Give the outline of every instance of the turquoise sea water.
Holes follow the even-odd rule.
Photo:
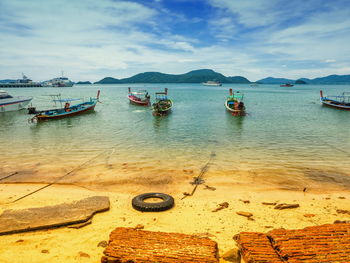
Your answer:
[[[350,86],[336,85],[329,86],[301,85],[287,88],[276,85],[260,85],[256,88],[245,85],[225,84],[221,87],[208,87],[197,84],[137,84],[131,86],[135,89],[147,89],[154,100],[154,92],[169,88],[169,96],[174,102],[173,112],[166,117],[154,117],[149,107],[140,107],[129,104],[127,97],[127,85],[79,85],[69,88],[45,88],[7,89],[11,95],[34,96],[32,103],[38,109],[52,108],[53,104],[46,95],[61,93],[63,98],[70,97],[77,98],[95,96],[99,88],[101,92],[100,102],[94,112],[70,118],[39,123],[29,123],[26,111],[12,112],[0,114],[0,143],[1,147],[0,176],[5,176],[14,172],[19,173],[10,180],[17,181],[49,182],[78,167],[75,175],[66,182],[85,182],[105,185],[131,182],[142,184],[176,183],[176,180],[188,179],[199,174],[202,168],[209,162],[206,178],[215,178],[235,184],[257,185],[274,188],[299,189],[303,187],[311,187],[320,189],[333,188],[350,188],[350,112],[324,107],[319,103],[319,89],[323,90],[325,94],[339,94],[345,91],[350,91]],[[225,110],[224,103],[230,88],[244,93],[244,100],[248,114],[244,117],[233,117]]]

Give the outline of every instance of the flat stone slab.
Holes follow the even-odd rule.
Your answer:
[[[188,263],[219,263],[217,243],[208,238],[203,238],[196,236],[177,233],[173,233],[157,232],[138,230],[131,228],[124,228],[120,227],[111,232],[109,242],[107,247],[104,251],[105,256],[101,258],[101,263]]]
[[[95,213],[109,210],[110,206],[109,198],[105,196],[94,196],[70,203],[64,203],[58,205],[24,209],[20,210],[5,210],[0,216],[0,235],[3,235],[36,230],[53,228],[86,222],[92,218]]]

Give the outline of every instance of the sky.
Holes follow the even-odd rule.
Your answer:
[[[138,73],[153,71],[171,74],[181,74],[198,69],[212,69],[227,76],[242,76],[254,81],[270,76],[295,79],[303,77],[312,78],[336,74],[350,74],[350,0],[146,0],[0,0],[0,79],[16,79],[21,77],[22,72],[35,81],[42,81],[63,75],[74,81],[97,81],[107,76],[117,78],[129,77]]]

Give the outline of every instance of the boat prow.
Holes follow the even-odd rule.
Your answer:
[[[26,108],[26,107],[30,102],[32,99],[32,97],[16,96],[12,96],[5,91],[4,90],[0,90],[0,112],[16,111],[19,110]]]
[[[322,105],[334,108],[345,110],[350,110],[350,95],[345,95],[348,93],[350,94],[349,92],[343,92],[342,95],[334,96],[329,96],[325,97],[323,96],[323,92],[321,89],[320,94],[320,101],[322,104]]]

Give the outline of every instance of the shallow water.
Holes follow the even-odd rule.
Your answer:
[[[235,185],[260,186],[266,188],[300,189],[310,187],[321,189],[350,188],[350,112],[338,110],[321,106],[319,102],[319,90],[323,89],[325,94],[337,94],[350,90],[349,86],[335,85],[331,86],[301,85],[290,88],[283,88],[276,85],[262,85],[253,88],[248,85],[225,84],[221,87],[207,87],[197,84],[139,84],[132,87],[148,90],[153,100],[154,92],[169,88],[169,96],[174,102],[173,113],[164,117],[154,117],[149,108],[130,105],[127,98],[127,85],[80,85],[69,88],[43,88],[7,89],[11,95],[34,96],[32,104],[39,109],[47,109],[53,106],[48,97],[43,95],[62,93],[62,97],[86,97],[95,96],[97,90],[101,89],[101,99],[94,112],[70,118],[39,123],[28,123],[26,111],[12,112],[0,114],[0,143],[1,147],[0,178],[15,172],[19,173],[4,181],[49,182],[74,170],[60,182],[77,183],[93,185],[134,184],[147,185],[161,185],[174,184],[178,181],[189,180],[200,173],[206,164],[205,179]],[[244,117],[234,117],[225,111],[224,103],[230,88],[243,92],[248,115]]]

